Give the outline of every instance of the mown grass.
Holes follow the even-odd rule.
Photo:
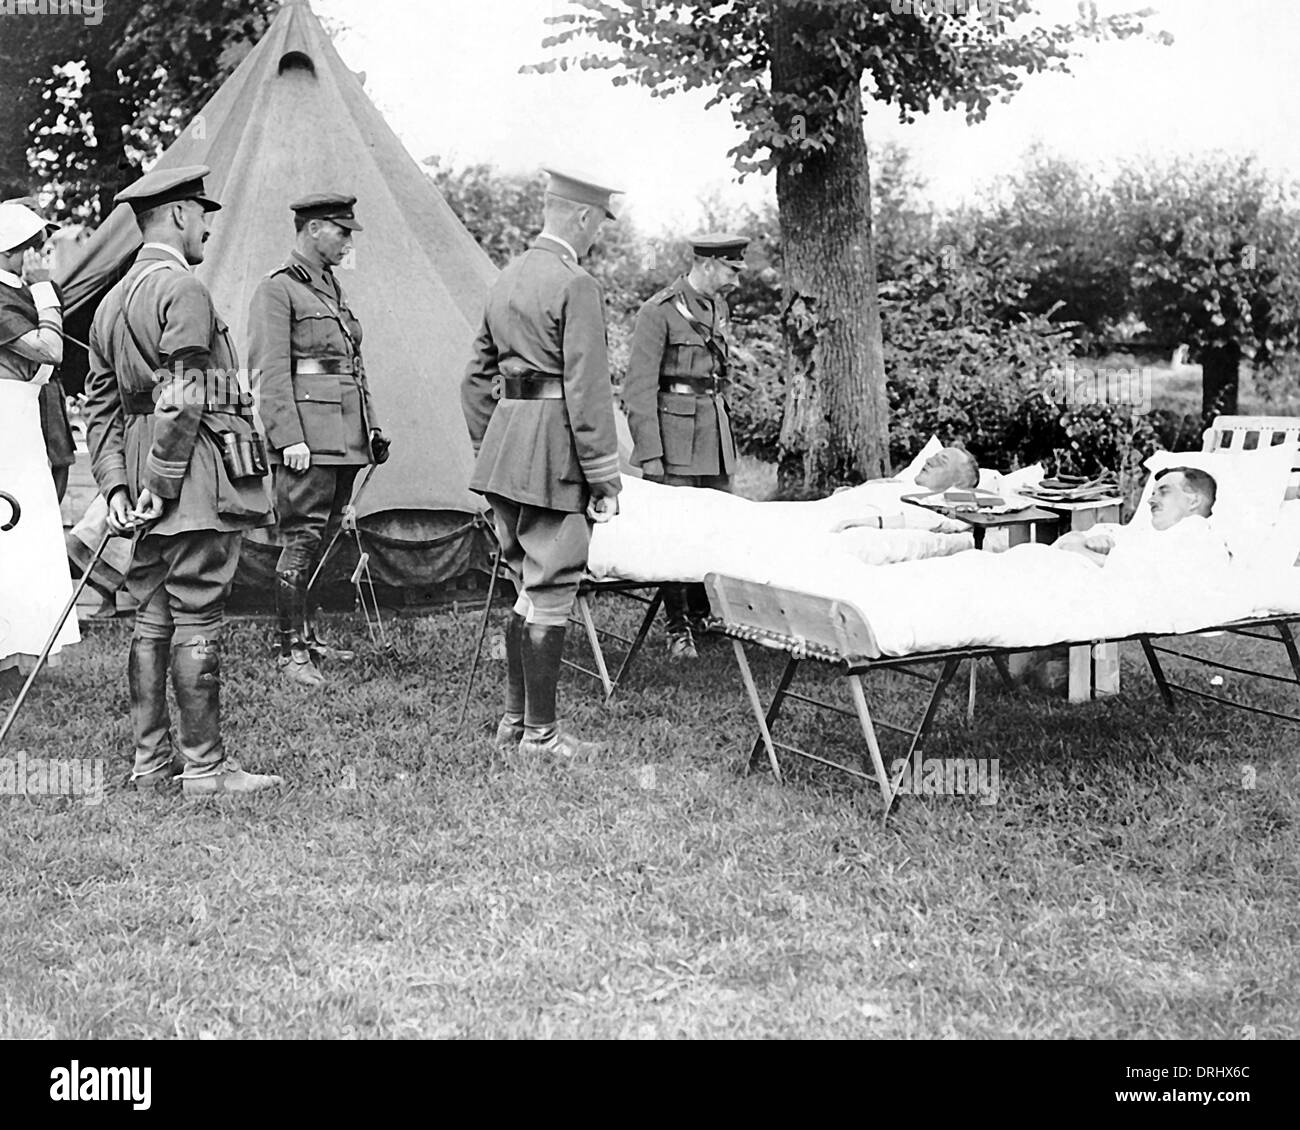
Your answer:
[[[1009,695],[984,678],[975,725],[964,726],[961,694],[944,708],[928,754],[999,758],[1001,795],[992,807],[968,797],[907,797],[883,825],[876,794],[824,769],[792,766],[785,787],[766,774],[738,775],[753,730],[727,643],[708,640],[701,663],[684,670],[667,663],[657,633],[626,693],[607,710],[584,683],[567,678],[562,692],[575,730],[608,741],[606,753],[580,765],[507,765],[480,732],[492,721],[501,661],[487,661],[470,737],[452,735],[476,618],[451,612],[393,624],[394,649],[334,673],[330,696],[309,697],[270,681],[265,623],[237,622],[228,651],[227,730],[233,753],[290,781],[280,795],[195,804],[126,790],[125,624],[92,627],[87,641],[41,682],[6,752],[110,759],[115,768],[100,806],[59,798],[0,797],[0,1035],[28,1037],[706,1037],[1294,1037],[1300,1002],[1296,729],[1207,705],[1165,718],[1149,678],[1129,662],[1124,697],[1077,707],[1031,693]],[[785,735],[828,752],[857,750],[805,708],[792,716]],[[868,683],[884,716],[917,704],[921,684],[889,676]],[[755,670],[770,685],[779,657],[759,653]],[[1281,687],[1253,695],[1259,703],[1283,704]],[[843,688],[823,674],[819,694],[842,696]],[[627,625],[629,613],[608,606],[600,615]],[[1264,645],[1236,643],[1238,660]]]

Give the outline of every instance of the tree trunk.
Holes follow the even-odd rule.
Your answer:
[[[0,105],[5,109],[0,114],[0,199],[27,195],[33,191],[34,181],[27,155],[30,142],[30,118],[34,115],[33,100],[27,88],[26,74],[4,65],[0,67]]]
[[[1233,341],[1223,346],[1207,347],[1201,351],[1202,377],[1202,415],[1207,425],[1215,415],[1235,415],[1238,411],[1238,388],[1241,353],[1239,345]]]
[[[85,88],[84,109],[92,120],[97,143],[95,149],[86,151],[90,161],[87,173],[97,185],[96,196],[99,223],[107,218],[115,206],[113,200],[116,193],[139,176],[140,171],[129,159],[126,149],[125,129],[134,118],[134,110],[115,88],[115,84],[107,78],[112,66],[88,60],[85,64],[90,75]]]
[[[880,476],[888,472],[888,411],[871,221],[869,168],[863,126],[860,75],[832,71],[826,58],[809,54],[791,40],[795,27],[817,17],[816,10],[791,0],[775,0],[772,6],[772,86],[774,94],[799,94],[826,83],[838,89],[845,109],[833,143],[825,152],[809,154],[797,174],[782,166],[777,170],[777,193],[785,261],[783,324],[786,347],[786,405],[781,435],[783,480],[800,467],[804,491],[823,491],[834,483]],[[782,123],[794,134],[798,123]]]

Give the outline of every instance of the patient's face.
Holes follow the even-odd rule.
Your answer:
[[[917,485],[933,491],[943,490],[960,485],[974,485],[971,481],[975,476],[971,473],[970,457],[959,448],[946,447],[925,461],[915,480]]]
[[[1171,473],[1156,482],[1149,502],[1153,528],[1158,531],[1167,530],[1184,518],[1196,513],[1197,497],[1187,490],[1184,477],[1181,473]]]

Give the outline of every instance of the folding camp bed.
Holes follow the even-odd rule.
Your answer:
[[[889,777],[881,747],[879,730],[887,730],[909,739],[904,760],[910,762],[923,747],[944,696],[964,661],[992,660],[1007,687],[1011,685],[1005,658],[1025,648],[967,647],[901,656],[884,656],[864,614],[850,602],[711,573],[705,583],[715,617],[714,628],[732,639],[735,658],[759,732],[749,753],[749,768],[761,764],[764,756],[778,782],[783,778],[777,750],[831,767],[879,786],[886,815],[897,797],[897,782]],[[1201,629],[1187,635],[1202,636],[1225,632],[1282,643],[1291,669],[1290,677],[1249,669],[1170,649],[1154,641],[1173,638],[1162,634],[1091,640],[1063,640],[1058,645],[1089,647],[1132,640],[1140,642],[1167,709],[1174,710],[1173,690],[1300,724],[1300,714],[1287,714],[1203,691],[1168,679],[1158,655],[1174,655],[1220,669],[1295,686],[1300,704],[1300,655],[1293,629],[1300,615],[1262,616]],[[865,745],[857,767],[775,739],[773,732],[785,702],[794,701],[857,719]],[[873,716],[862,679],[870,673],[892,670],[928,681],[931,689],[918,723],[907,726]],[[854,706],[853,712],[794,691],[793,684],[801,663],[812,660],[835,668],[847,679]],[[785,652],[787,659],[772,696],[764,706],[744,645],[753,644]],[[940,668],[934,678],[918,668]]]
[[[759,731],[749,751],[750,768],[766,760],[777,780],[783,778],[777,751],[826,765],[879,786],[886,815],[898,795],[898,781],[890,779],[882,752],[879,729],[902,735],[907,740],[906,759],[909,763],[926,742],[942,700],[963,662],[971,662],[971,696],[974,692],[974,664],[983,657],[992,660],[1005,684],[1011,685],[1006,659],[1026,648],[970,647],[894,656],[884,654],[866,617],[853,602],[716,574],[705,579],[717,630],[731,638],[736,661]],[[1300,653],[1293,629],[1300,615],[1279,614],[1254,617],[1197,629],[1187,636],[1239,635],[1282,644],[1291,670],[1290,676],[1249,669],[1168,647],[1172,634],[1156,633],[1088,640],[1060,640],[1054,645],[1088,650],[1134,639],[1140,643],[1166,708],[1174,709],[1174,690],[1299,724],[1300,715],[1270,710],[1171,680],[1159,657],[1174,656],[1217,669],[1294,686],[1300,692]],[[772,734],[787,700],[856,718],[865,745],[857,767],[778,740]],[[1219,417],[1205,434],[1203,450],[1260,450],[1296,441],[1300,434],[1300,419],[1285,417]],[[931,688],[918,722],[909,726],[874,717],[862,679],[869,673],[890,670],[927,680]],[[854,708],[852,712],[793,690],[800,664],[810,660],[835,668],[848,682]],[[788,657],[771,698],[764,705],[745,649],[749,643],[784,652]],[[1297,494],[1294,481],[1286,493],[1289,499]]]

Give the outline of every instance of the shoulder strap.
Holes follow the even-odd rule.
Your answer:
[[[302,265],[290,260],[269,273],[267,277],[273,277],[279,274],[286,274],[297,281],[305,285],[310,284],[310,275]]]
[[[124,295],[121,314],[126,329],[142,359],[155,370],[161,366],[161,357],[152,360],[132,325],[129,315],[129,305],[143,280],[148,276],[160,270],[171,268],[172,264],[166,261],[157,261],[147,266],[134,279]]]
[[[693,314],[689,308],[684,295],[679,292],[673,298],[673,306],[696,332],[704,338],[705,344],[717,366],[717,376],[725,377],[728,367],[727,356],[722,346],[718,343],[714,330]]]

